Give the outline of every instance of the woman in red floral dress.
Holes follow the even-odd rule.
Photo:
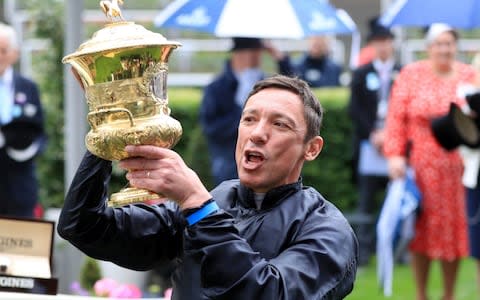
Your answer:
[[[407,144],[409,144],[409,153],[408,164],[414,169],[418,186],[422,193],[421,211],[416,224],[416,234],[410,245],[412,256],[412,265],[415,277],[417,300],[426,300],[428,276],[432,260],[440,260],[443,277],[443,300],[454,300],[454,290],[460,259],[468,254],[468,242],[465,209],[465,195],[461,180],[463,168],[461,159],[457,151],[448,152],[441,147],[434,138],[430,125],[431,119],[446,114],[449,110],[451,101],[463,106],[466,100],[457,96],[458,89],[464,84],[472,83],[475,79],[475,71],[471,66],[455,61],[458,34],[445,24],[434,24],[426,35],[428,58],[405,66],[398,76],[393,87],[386,122],[384,151],[389,163],[390,178],[398,178],[404,176],[407,164]]]

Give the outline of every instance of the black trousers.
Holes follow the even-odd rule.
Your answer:
[[[356,212],[359,222],[354,226],[356,230],[359,243],[359,264],[367,264],[371,256],[375,253],[376,245],[376,223],[381,203],[385,197],[385,192],[389,179],[385,176],[358,175],[358,180],[357,182],[359,195]],[[378,199],[382,199],[382,201],[377,201]]]

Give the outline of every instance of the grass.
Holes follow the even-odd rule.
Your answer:
[[[377,284],[376,270],[376,266],[375,262],[371,262],[367,267],[358,269],[357,278],[353,292],[345,299],[350,300],[366,300],[387,299],[396,300],[415,299],[415,289],[413,275],[410,266],[406,265],[397,265],[394,270],[393,289],[393,295],[390,297],[385,297]],[[480,288],[476,284],[476,268],[473,259],[465,259],[461,265],[455,294],[456,300],[476,300],[480,299]],[[430,299],[436,300],[440,300],[442,295],[442,280],[439,262],[434,262],[431,269],[430,274],[428,292]]]

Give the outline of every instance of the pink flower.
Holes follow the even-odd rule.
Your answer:
[[[170,300],[172,295],[172,288],[167,288],[169,289],[165,290],[164,295],[164,297],[166,300]]]
[[[89,294],[89,292],[81,287],[80,283],[77,280],[70,285],[70,289],[74,294],[84,296],[88,296]]]
[[[102,297],[106,297],[110,296],[110,294],[118,285],[118,284],[115,280],[107,278],[105,278],[98,280],[94,285],[94,290],[96,295]]]
[[[123,285],[119,285],[112,290],[111,291],[109,295],[110,297],[115,298],[141,298],[142,294],[139,288],[134,285],[129,284],[125,284]]]

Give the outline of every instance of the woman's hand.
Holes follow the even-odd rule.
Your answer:
[[[388,163],[389,177],[392,179],[398,179],[404,177],[406,174],[407,165],[407,161],[405,157],[401,156],[396,156],[388,158]]]
[[[369,139],[371,144],[376,148],[379,153],[382,153],[382,150],[384,142],[385,137],[384,130],[382,129],[376,129],[370,134],[370,138]]]

